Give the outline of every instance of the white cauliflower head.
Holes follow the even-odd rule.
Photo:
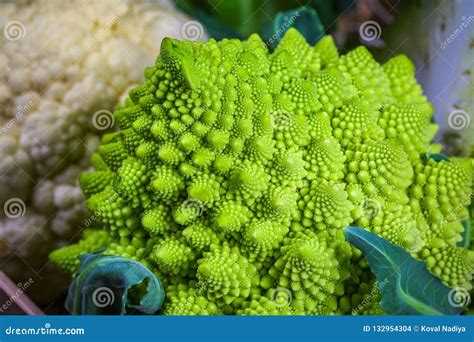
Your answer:
[[[111,113],[131,87],[141,82],[144,68],[153,63],[163,37],[183,38],[180,33],[188,18],[181,14],[167,1],[156,3],[128,3],[124,1],[57,1],[53,0],[22,4],[0,3],[0,85],[0,204],[5,208],[0,213],[0,267],[19,281],[32,274],[42,274],[48,267],[47,255],[52,249],[68,242],[79,234],[88,216],[77,180],[79,174],[89,167],[90,156],[98,144],[100,135],[112,128],[113,120]],[[12,215],[6,205],[9,200],[25,205],[20,215]]]

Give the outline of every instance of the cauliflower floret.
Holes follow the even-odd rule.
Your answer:
[[[0,264],[2,269],[8,269],[11,278],[21,281],[31,273],[44,272],[49,251],[74,239],[89,216],[77,183],[78,175],[90,167],[91,152],[95,150],[99,142],[98,137],[113,126],[111,113],[131,88],[143,79],[143,68],[154,61],[161,39],[166,36],[181,38],[181,27],[188,19],[174,8],[170,1],[162,1],[158,4],[125,2],[117,0],[99,1],[78,0],[65,2],[52,0],[28,4],[0,3],[0,28],[2,32],[9,25],[10,29],[0,36],[0,154],[0,205],[13,198],[21,199],[27,208],[24,216],[16,219],[0,216]],[[110,121],[104,127],[93,115],[101,110]]]

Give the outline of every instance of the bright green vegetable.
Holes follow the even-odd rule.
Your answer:
[[[437,127],[430,122],[432,111],[414,77],[414,67],[405,56],[394,57],[381,67],[363,46],[339,57],[331,37],[325,37],[314,47],[310,47],[296,30],[290,29],[271,55],[257,34],[245,41],[229,40],[196,43],[164,39],[156,64],[145,71],[146,82],[131,91],[125,105],[114,113],[121,131],[105,137],[98,153],[104,162],[95,172],[81,176],[81,184],[88,197],[88,206],[103,223],[104,229],[114,241],[103,253],[131,258],[149,266],[164,282],[167,292],[163,310],[164,314],[343,314],[352,312],[374,281],[360,252],[344,240],[343,228],[350,224],[361,226],[408,250],[411,254],[426,260],[430,270],[450,287],[470,287],[473,270],[473,252],[455,246],[461,235],[457,221],[465,216],[471,193],[472,167],[470,160],[435,161],[421,157],[428,152],[435,152],[440,148],[430,144]],[[52,260],[74,273],[70,261],[72,246],[53,253]],[[381,312],[375,307],[365,312]]]

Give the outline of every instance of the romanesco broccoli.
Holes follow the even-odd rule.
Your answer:
[[[373,288],[374,281],[360,252],[345,242],[342,231],[348,224],[357,224],[404,248],[418,258],[426,260],[430,271],[451,287],[470,287],[474,262],[473,252],[456,246],[462,232],[458,222],[464,216],[471,197],[472,165],[470,160],[436,161],[426,157],[426,153],[437,152],[440,146],[430,144],[437,127],[430,121],[433,109],[414,78],[414,67],[406,56],[394,57],[381,66],[363,46],[339,56],[331,37],[326,36],[314,47],[309,46],[296,30],[290,29],[274,52],[270,53],[258,35],[253,35],[246,41],[228,40],[197,43],[165,39],[155,65],[145,70],[146,82],[131,91],[124,105],[114,113],[121,131],[105,136],[95,160],[103,160],[94,173],[84,174],[80,180],[88,201],[88,207],[99,218],[111,240],[103,253],[122,256],[143,262],[161,278],[167,288],[163,314],[351,314],[359,306],[361,313],[381,313],[376,301],[367,310],[360,304],[367,290]],[[77,264],[71,262],[71,255],[91,245],[87,242],[55,251],[51,258],[60,266],[74,273]]]

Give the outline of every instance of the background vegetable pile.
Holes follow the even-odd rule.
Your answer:
[[[164,36],[181,37],[181,28],[188,18],[175,10],[170,2],[152,3],[130,3],[115,1],[65,1],[56,0],[21,4],[0,2],[0,20],[2,31],[0,38],[0,202],[4,208],[0,213],[0,266],[17,282],[23,282],[30,277],[36,278],[36,286],[31,287],[29,295],[41,300],[50,298],[60,291],[60,273],[48,263],[47,255],[51,250],[71,241],[88,222],[89,213],[85,207],[84,198],[77,184],[77,176],[90,167],[90,156],[99,144],[99,137],[113,126],[112,112],[131,88],[142,80],[144,67],[151,64],[159,51],[159,43]],[[39,285],[43,280],[47,283],[55,282],[56,287]]]
[[[426,261],[427,268],[449,287],[470,290],[474,264],[474,253],[468,249],[461,220],[468,217],[472,183],[472,160],[442,157],[430,154],[439,151],[439,146],[431,144],[437,126],[430,121],[433,109],[414,78],[414,66],[404,55],[396,56],[380,66],[363,46],[340,56],[330,36],[326,36],[311,48],[296,30],[290,29],[272,54],[256,34],[246,41],[230,40],[197,43],[165,39],[155,65],[145,69],[146,82],[131,91],[123,106],[113,114],[120,131],[106,135],[92,159],[96,171],[81,175],[80,180],[89,207],[104,229],[87,232],[80,243],[55,252],[50,256],[60,266],[74,274],[79,264],[77,256],[104,248],[103,254],[121,256],[139,261],[152,270],[164,282],[166,294],[162,312],[168,314],[316,314],[382,313],[376,296],[361,304],[362,297],[373,290],[374,280],[359,251],[344,240],[343,228],[351,224],[362,227],[403,248],[417,258]]]

